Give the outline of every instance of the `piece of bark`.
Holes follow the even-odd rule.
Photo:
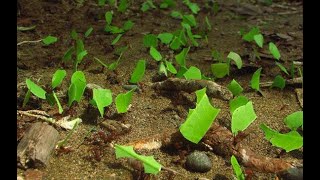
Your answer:
[[[59,138],[59,134],[57,130],[53,127],[46,123],[38,122],[32,125],[27,131],[17,147],[17,158],[18,164],[22,166],[23,168],[27,168],[31,167],[36,168],[46,167],[52,151],[53,151],[57,142]]]
[[[189,80],[177,78],[169,78],[161,82],[159,82],[153,83],[152,87],[155,89],[160,90],[165,90],[172,91],[170,90],[177,91],[184,91],[190,93],[203,88],[206,87],[206,93],[209,97],[214,98],[218,98],[224,100],[228,100],[232,99],[233,95],[231,91],[230,91],[225,87],[218,84],[212,81],[208,80]]]
[[[301,107],[302,109],[303,107],[303,89],[302,88],[299,88],[295,89],[295,90],[297,97],[298,100]]]

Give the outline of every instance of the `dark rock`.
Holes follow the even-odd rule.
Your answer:
[[[199,172],[206,172],[210,170],[212,166],[212,164],[210,158],[203,152],[196,151],[187,156],[186,165],[187,168],[192,171]]]

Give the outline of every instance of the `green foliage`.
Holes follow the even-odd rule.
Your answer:
[[[232,93],[234,96],[238,96],[243,90],[243,89],[239,83],[234,79],[233,79],[227,87]]]
[[[216,14],[217,14],[220,8],[219,4],[216,2],[218,1],[214,1],[213,3],[212,10],[213,8],[213,13]]]
[[[254,110],[253,106],[252,101],[249,101],[248,103],[235,109],[232,114],[231,127],[232,132],[235,136],[240,131],[244,131],[256,118],[257,117]]]
[[[260,127],[264,132],[265,134],[265,138],[272,143],[272,145],[283,149],[287,152],[301,148],[303,145],[303,137],[296,131],[291,131],[287,133],[283,134],[280,133],[270,128],[264,124],[261,124]]]
[[[191,66],[183,75],[185,78],[185,79],[189,80],[193,79],[198,80],[200,80],[202,77],[200,69],[196,68],[198,67]]]
[[[26,79],[26,84],[31,93],[38,97],[38,98],[42,99],[46,99],[46,91],[42,88],[29,79]]]
[[[226,63],[213,63],[215,64],[211,64],[211,70],[213,74],[216,78],[222,78],[227,75],[229,74],[229,65]]]
[[[100,113],[101,117],[103,117],[104,113],[104,107],[105,107],[109,106],[112,102],[112,94],[111,90],[107,89],[93,89],[93,99],[94,103],[97,107]]]
[[[158,50],[152,46],[151,45],[149,52],[149,53],[152,57],[154,59],[157,61],[158,61],[162,60],[162,56]]]
[[[29,88],[27,92],[25,95],[25,97],[22,105],[23,109],[27,103],[28,102],[31,95],[31,92]]]
[[[64,55],[62,59],[62,61],[66,62],[67,61],[71,60],[72,56],[73,52],[74,54],[75,49],[76,48],[72,47],[71,48],[70,47]]]
[[[216,117],[220,111],[220,109],[217,109],[212,106],[206,94],[206,88],[203,88],[203,89],[196,91],[197,100],[197,104],[195,109],[189,109],[189,112],[186,120],[180,127],[180,131],[183,136],[188,140],[194,143],[198,143],[206,133],[211,126]]]
[[[130,81],[128,82],[133,83],[134,83],[134,84],[140,81],[142,78],[145,72],[146,65],[146,61],[144,60],[139,60],[135,68],[133,73],[132,73]]]
[[[169,33],[160,33],[162,34],[158,34],[157,39],[158,37],[163,44],[168,44],[172,41],[173,37],[173,34]]]
[[[168,76],[166,67],[163,62],[162,60],[159,65],[159,69],[158,72],[160,75],[163,74],[166,76]]]
[[[73,29],[70,34],[70,35],[73,40],[77,40],[78,39],[78,35],[75,29]]]
[[[206,15],[205,20],[207,27],[208,31],[211,31],[212,29],[211,23],[210,22],[207,16]]]
[[[183,77],[184,73],[189,69],[184,66],[180,66],[180,67],[176,75],[177,78],[183,78],[184,76]]]
[[[122,13],[126,11],[129,6],[129,4],[127,0],[120,0],[118,8],[118,11]]]
[[[121,93],[118,95],[117,96],[115,101],[116,105],[117,112],[119,113],[123,113],[127,112],[128,109],[131,102],[133,93],[136,89],[135,87],[134,89],[132,89],[126,93]]]
[[[297,111],[287,116],[284,120],[285,123],[290,129],[295,131],[296,130],[301,126],[303,126],[303,111]]]
[[[195,15],[189,14],[191,15],[183,15],[182,17],[183,21],[181,22],[188,24],[192,27],[195,27],[197,25],[196,20],[194,16]]]
[[[106,1],[107,0],[98,0],[98,6],[104,6]]]
[[[141,11],[145,12],[149,10],[151,8],[156,9],[156,6],[154,5],[152,0],[147,0],[142,4],[140,10],[141,8]]]
[[[170,14],[170,16],[176,19],[182,19],[183,15],[178,11],[172,11]]]
[[[86,85],[86,81],[85,76],[82,71],[77,71],[75,72],[74,72],[71,78],[71,83],[68,90],[68,104],[69,108],[71,106],[73,101],[77,101],[79,103],[80,100],[84,92]]]
[[[50,35],[46,37],[47,38],[42,39],[42,41],[45,45],[49,45],[54,43],[59,39],[57,37],[51,36]]]
[[[107,24],[107,25],[111,25],[113,17],[113,11],[107,11],[105,14],[105,20]]]
[[[188,36],[194,46],[198,47],[199,45],[195,39],[194,40],[194,35],[192,33],[190,25],[182,22],[181,25],[182,23],[182,25],[186,30]]]
[[[153,34],[148,34],[146,35],[145,35],[143,39],[143,43],[144,47],[150,47],[152,46],[156,48],[158,45],[158,41],[157,36],[156,36]]]
[[[184,67],[186,67],[186,57],[190,49],[190,47],[186,48],[183,48],[183,49],[179,54],[175,55],[176,62],[181,66]]]
[[[238,69],[241,69],[242,67],[242,60],[240,56],[236,53],[234,52],[230,52],[227,57],[228,58],[233,59],[236,64]]]
[[[261,48],[263,47],[263,44],[264,40],[263,35],[259,33],[259,34],[254,35],[253,37],[257,45]]]
[[[176,50],[180,48],[181,44],[182,44],[180,38],[176,36],[175,35],[170,45],[170,47],[172,50]]]
[[[287,70],[281,63],[277,62],[274,63],[284,72],[288,75],[289,75],[288,71]]]
[[[172,63],[166,60],[165,61],[166,69],[173,74],[176,74],[177,72],[176,68],[172,65]]]
[[[259,28],[255,27],[253,27],[247,34],[243,35],[242,39],[246,41],[250,42],[254,40],[254,36],[258,34],[260,34],[260,32]]]
[[[175,5],[175,1],[173,0],[163,0],[160,5],[160,8],[165,9],[170,7],[174,7]]]
[[[116,38],[112,41],[111,45],[114,45],[119,41],[123,34],[118,34]]]
[[[275,78],[271,87],[277,87],[281,89],[282,91],[284,87],[285,87],[286,83],[285,79],[280,75],[277,75]]]
[[[245,180],[245,176],[241,169],[241,168],[237,160],[233,154],[231,158],[231,163],[235,174],[237,178],[237,180]]]
[[[123,30],[126,31],[130,30],[130,28],[131,30],[134,24],[131,20],[129,20],[125,22],[123,26]]]
[[[251,88],[257,90],[255,91],[260,91],[260,76],[262,68],[258,68],[260,69],[256,70],[252,77],[251,82],[250,80],[251,84]]]
[[[58,69],[54,74],[52,78],[52,87],[53,89],[60,85],[65,77],[66,76],[66,72],[67,71],[63,70]]]
[[[156,174],[160,172],[161,168],[161,164],[158,163],[153,157],[154,156],[146,156],[140,155],[138,154],[134,151],[132,146],[123,146],[115,144],[115,152],[117,160],[119,158],[120,158],[124,157],[137,159],[138,160],[142,162],[144,167],[144,172],[147,173]]]
[[[62,114],[63,110],[63,109],[58,98],[55,93],[56,92],[53,92],[53,96],[58,106],[59,115],[60,114]]]
[[[85,37],[87,37],[92,33],[93,29],[91,26],[85,33]]]
[[[236,97],[229,102],[230,110],[231,114],[235,113],[234,112],[238,107],[246,105],[249,101],[249,99],[247,97],[243,96],[238,96]]]
[[[200,10],[199,6],[195,3],[193,3],[188,0],[183,0],[183,3],[187,5],[190,10],[191,10],[193,14],[197,14]]]
[[[124,30],[123,29],[116,26],[108,25],[106,25],[104,30],[107,32],[114,34],[124,33]]]
[[[279,51],[276,45],[272,42],[270,42],[269,45],[269,50],[271,54],[272,54],[275,59],[279,60],[281,56]]]

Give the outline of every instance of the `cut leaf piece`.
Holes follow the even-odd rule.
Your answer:
[[[298,111],[296,112],[295,112],[287,116],[284,120],[285,124],[292,130],[298,130],[296,129],[303,125],[303,111]]]
[[[261,48],[263,47],[263,43],[264,39],[262,34],[255,34],[257,35],[253,35],[255,36],[253,37],[257,45]]]
[[[60,85],[65,77],[66,76],[66,72],[67,71],[63,70],[58,69],[54,74],[52,78],[52,87],[53,89]]]
[[[289,133],[283,134],[280,133],[270,128],[264,124],[261,124],[260,127],[264,132],[265,134],[265,138],[271,142],[273,146],[275,146],[286,150],[286,152],[289,152],[293,150],[301,148],[303,145],[303,137],[296,131],[290,131]]]
[[[110,89],[93,89],[93,100],[94,100],[97,107],[100,113],[101,117],[103,117],[104,113],[104,107],[105,107],[109,106],[112,102],[112,93]]]
[[[232,93],[234,96],[238,96],[243,90],[243,89],[239,83],[235,80],[233,79],[227,87]]]
[[[234,155],[232,155],[231,159],[231,163],[234,171],[237,178],[237,180],[245,180],[245,175],[244,175],[238,162]]]
[[[201,77],[201,73],[200,69],[196,68],[198,67],[191,66],[184,74],[183,76],[188,80],[194,79],[196,80],[200,80],[202,76]]]
[[[277,75],[275,78],[271,87],[277,87],[281,89],[282,91],[285,86],[286,82],[284,78],[280,75]]]
[[[172,64],[171,62],[167,61],[165,61],[166,66],[168,71],[174,74],[177,74],[177,70],[176,69]]]
[[[149,53],[153,58],[154,59],[157,61],[159,61],[163,58],[162,57],[160,53],[157,49],[152,46],[151,45],[149,52]]]
[[[160,172],[161,168],[161,164],[158,163],[153,157],[154,156],[146,156],[140,155],[138,154],[134,151],[132,146],[123,146],[115,144],[115,151],[117,160],[119,158],[127,157],[125,158],[133,158],[138,160],[142,162],[143,164],[145,173],[147,173],[156,174]]]
[[[173,38],[173,34],[169,33],[162,33],[157,36],[160,40],[161,42],[165,44],[169,44],[172,40]]]
[[[46,99],[46,91],[42,88],[29,79],[26,79],[26,82],[27,86],[31,93],[38,97],[42,99]]]
[[[229,74],[229,65],[226,63],[214,63],[216,64],[211,64],[211,70],[213,74],[216,78],[222,78],[227,75]]]
[[[260,91],[260,76],[262,68],[259,68],[259,69],[255,71],[250,82],[251,82],[251,88],[257,90],[255,91]]]
[[[203,89],[196,91],[197,100],[197,104],[195,109],[190,109],[186,120],[180,127],[180,131],[183,136],[188,140],[194,143],[198,143],[206,133],[211,126],[216,117],[220,111],[220,109],[217,109],[212,106],[206,94],[206,88],[203,88]]]
[[[281,56],[279,51],[276,45],[272,42],[270,42],[269,45],[269,50],[271,54],[272,54],[275,59],[279,60]]]
[[[235,110],[241,106],[242,106],[246,105],[249,101],[249,99],[247,97],[243,96],[239,96],[233,99],[229,102],[230,110],[231,114],[233,114]]]
[[[46,37],[47,38],[42,39],[42,41],[45,45],[49,45],[56,42],[58,39],[57,37],[51,36],[50,35]]]
[[[238,69],[241,69],[242,65],[242,60],[240,56],[236,53],[234,52],[230,52],[227,57],[228,58],[232,59],[233,61],[234,59],[235,64],[236,64]]]
[[[189,53],[190,47],[186,48],[183,48],[183,49],[180,53],[175,56],[175,58],[178,64],[183,67],[186,67],[186,58],[188,51]]]
[[[146,64],[145,60],[141,59],[143,60],[139,60],[135,68],[133,74],[132,72],[131,78],[129,82],[131,83],[135,83],[139,82],[142,78],[145,72]]]
[[[245,105],[241,106],[235,109],[233,113],[232,114],[231,129],[233,134],[236,135],[240,131],[244,131],[256,118],[257,117],[254,110],[253,106],[252,101],[250,101]]]
[[[116,105],[117,112],[119,113],[123,113],[127,112],[128,109],[131,102],[133,93],[136,89],[137,88],[135,88],[131,90],[126,93],[121,93],[118,95],[117,96],[115,101]]]

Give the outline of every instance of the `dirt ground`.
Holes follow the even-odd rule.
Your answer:
[[[25,110],[38,109],[48,112],[52,117],[58,119],[70,114],[72,119],[80,117],[83,121],[72,135],[66,146],[70,146],[71,152],[53,153],[47,168],[40,168],[42,179],[182,179],[187,179],[179,175],[171,176],[167,171],[161,171],[158,175],[146,176],[136,170],[123,159],[117,160],[113,148],[107,143],[98,145],[93,144],[95,132],[109,132],[102,124],[107,121],[118,122],[130,125],[130,130],[124,131],[119,135],[113,137],[112,143],[124,145],[137,140],[145,138],[177,128],[186,119],[189,109],[195,107],[196,98],[194,93],[163,93],[153,90],[150,86],[157,75],[158,68],[157,64],[151,57],[147,48],[143,47],[143,36],[148,33],[158,34],[165,32],[172,32],[180,28],[180,20],[170,17],[171,10],[178,10],[192,14],[190,10],[179,1],[176,7],[165,10],[159,8],[150,10],[144,13],[139,9],[143,1],[132,1],[127,11],[123,13],[118,12],[115,8],[108,5],[102,7],[97,5],[97,1],[91,0],[84,1],[76,0],[19,0],[20,9],[17,19],[17,26],[22,27],[36,25],[35,29],[27,31],[17,30],[17,42],[38,40],[49,35],[58,37],[58,41],[52,45],[46,46],[41,43],[26,43],[18,46],[17,57],[17,110]],[[302,9],[302,1],[274,1],[269,7],[258,0],[245,0],[235,1],[231,0],[217,1],[220,7],[218,13],[213,13],[211,9],[205,7],[206,0],[196,1],[202,9],[196,17],[198,24],[194,34],[204,33],[206,25],[203,17],[207,16],[212,26],[212,30],[208,32],[208,43],[203,39],[198,39],[200,46],[189,51],[187,58],[187,67],[196,66],[207,76],[212,77],[210,66],[213,62],[211,54],[212,50],[216,50],[222,53],[225,58],[230,51],[238,53],[244,62],[244,67],[238,71],[234,65],[231,70],[230,75],[215,81],[221,85],[226,86],[235,78],[244,89],[243,95],[253,101],[257,118],[245,131],[248,135],[242,142],[259,155],[289,159],[302,159],[303,149],[297,150],[290,153],[282,153],[264,138],[264,132],[258,127],[263,123],[278,131],[283,131],[286,127],[283,120],[286,116],[296,111],[303,110],[297,98],[294,86],[287,86],[282,90],[274,88],[262,88],[263,96],[250,88],[250,81],[253,73],[258,67],[262,67],[261,82],[272,81],[276,75],[280,74],[288,80],[292,77],[283,73],[274,63],[274,59],[268,57],[268,48],[267,43],[271,41],[275,43],[281,52],[281,63],[289,70],[293,62],[303,62]],[[140,84],[141,92],[134,93],[129,111],[122,115],[117,115],[114,103],[106,109],[105,117],[101,118],[97,109],[92,108],[89,104],[90,97],[86,95],[78,104],[69,109],[67,105],[67,91],[72,72],[72,63],[62,63],[63,55],[71,45],[70,32],[74,29],[81,35],[91,26],[94,30],[90,36],[83,41],[88,54],[78,68],[84,72],[88,84],[92,83],[111,90],[114,98],[119,94],[127,91],[122,86],[127,84],[138,60],[145,59],[148,65],[144,77]],[[234,173],[229,159],[217,155],[210,151],[206,152],[213,164],[211,170],[205,173],[189,172],[179,160],[179,153],[161,149],[139,152],[139,153],[152,156],[163,165],[185,175],[190,179],[204,178],[213,179],[234,179]],[[60,116],[56,106],[51,106],[45,101],[32,97],[26,107],[22,108],[22,104],[26,91],[25,79],[29,78],[46,89],[50,86],[53,73],[59,68],[67,70],[67,76],[58,92],[64,111]],[[135,23],[132,29],[125,33],[117,44],[112,47],[111,42],[117,36],[104,32],[105,21],[104,16],[105,12],[113,9],[114,15],[112,24],[120,26],[129,19]],[[242,40],[239,33],[242,28],[247,32],[254,26],[258,26],[265,38],[264,46],[260,60],[253,58],[253,43],[247,43]],[[215,120],[230,130],[231,118],[228,101],[212,98],[212,106],[222,109]],[[123,55],[118,68],[114,71],[107,71],[93,58],[96,57],[109,64],[119,58],[115,53],[116,48],[128,45],[128,49]],[[17,145],[23,136],[26,129],[39,119],[17,116]],[[276,175],[272,173],[260,173],[253,170],[252,179],[276,179]],[[178,54],[162,46],[161,53],[175,62],[173,55]],[[62,129],[58,129],[61,141],[69,133]],[[25,177],[27,171],[17,167],[18,176]],[[86,134],[93,128],[97,129],[86,139]],[[154,2],[157,6],[162,2],[157,0]],[[296,72],[295,77],[301,76]]]

